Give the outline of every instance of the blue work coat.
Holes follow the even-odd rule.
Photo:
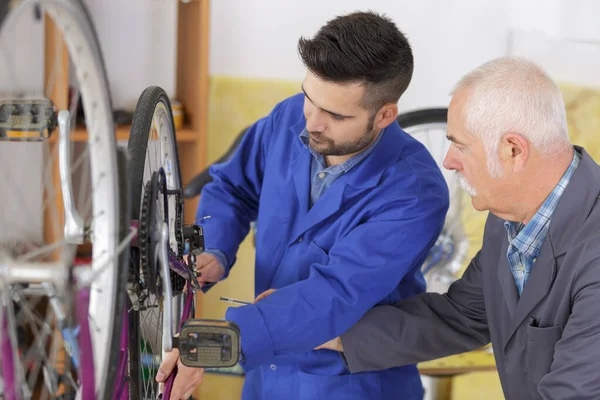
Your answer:
[[[420,268],[442,229],[449,202],[448,189],[440,170],[424,146],[405,132],[394,122],[382,132],[383,136],[372,153],[352,169],[337,179],[309,210],[311,153],[298,138],[306,124],[303,112],[304,95],[296,95],[278,104],[268,116],[255,123],[248,131],[235,154],[228,162],[211,167],[212,182],[203,189],[197,217],[211,216],[203,222],[206,248],[222,250],[232,266],[240,243],[248,233],[250,221],[257,221],[255,272],[255,295],[271,288],[279,289],[256,305],[228,308],[226,319],[239,325],[246,377],[243,392],[243,400],[266,399],[421,399],[424,393],[416,365],[375,372],[350,374],[339,352],[312,349],[345,332],[368,310],[378,304],[390,304],[424,291],[425,283]]]

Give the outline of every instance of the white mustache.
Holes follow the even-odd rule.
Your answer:
[[[457,179],[459,184],[462,188],[469,196],[474,197],[478,194],[477,193],[475,189],[470,185],[464,175],[459,172],[455,172]]]

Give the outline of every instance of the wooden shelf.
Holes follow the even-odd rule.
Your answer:
[[[201,139],[201,133],[189,127],[184,127],[176,131],[176,138],[178,143],[193,143]],[[130,133],[130,125],[120,125],[116,127],[116,137],[118,141],[127,141]],[[88,139],[88,135],[85,127],[77,127],[72,134],[72,140],[76,142],[86,142]],[[56,130],[50,139],[51,143],[57,142],[58,134]]]

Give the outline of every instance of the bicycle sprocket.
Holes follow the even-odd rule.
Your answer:
[[[177,254],[169,247],[169,255],[181,261],[184,250],[183,223],[183,198],[181,190],[173,191],[168,191],[164,169],[153,172],[151,179],[147,182],[140,210],[139,233],[140,264],[142,281],[145,282],[150,293],[156,294],[163,293],[160,287],[160,278],[157,267],[157,251],[159,242],[155,234],[156,228],[161,221],[169,222],[168,207],[169,196],[175,196],[175,237],[177,249]],[[185,279],[174,272],[170,270],[172,290],[174,295],[180,294],[185,286]]]

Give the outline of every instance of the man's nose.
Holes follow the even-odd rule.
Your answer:
[[[443,162],[443,167],[448,170],[460,170],[461,168],[461,164],[459,159],[455,151],[451,146],[448,150]]]
[[[307,115],[306,128],[309,132],[321,132],[325,131],[326,126],[324,118],[320,112],[314,112]]]

